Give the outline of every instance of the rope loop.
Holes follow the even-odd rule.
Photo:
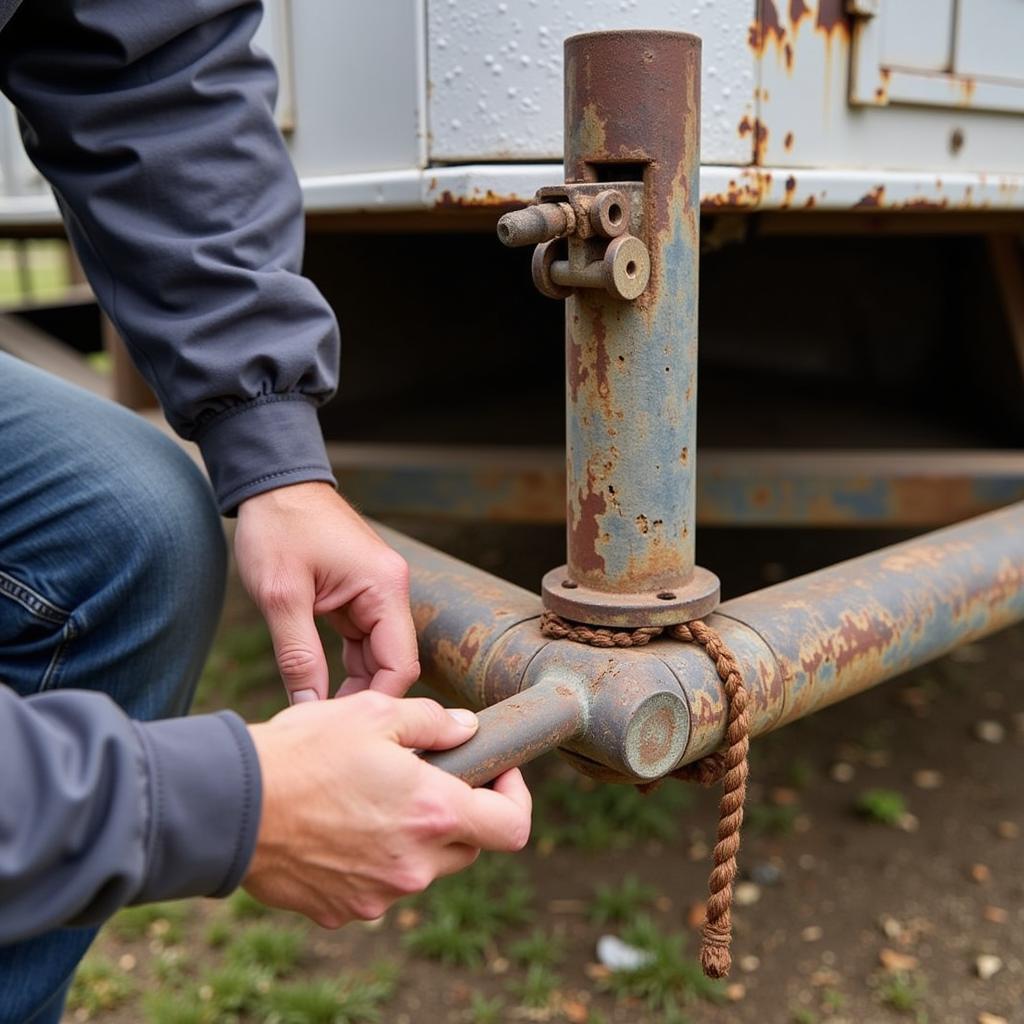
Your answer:
[[[671,777],[708,786],[723,782],[723,791],[719,807],[719,821],[703,929],[700,961],[705,975],[714,978],[726,977],[731,966],[730,946],[732,937],[731,909],[749,767],[749,736],[748,695],[737,661],[717,631],[700,620],[663,627],[642,627],[632,630],[615,630],[570,622],[551,612],[544,612],[540,622],[541,633],[553,639],[565,639],[601,648],[628,648],[644,646],[662,634],[681,642],[699,644],[714,662],[725,693],[728,715],[724,748],[669,773]],[[645,793],[657,788],[662,779],[639,786]]]

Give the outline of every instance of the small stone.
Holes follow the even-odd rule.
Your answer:
[[[916,969],[919,962],[917,957],[886,948],[879,950],[879,962],[885,970],[895,973],[906,973]]]
[[[756,883],[762,886],[769,887],[779,884],[782,880],[783,874],[782,869],[776,864],[770,861],[756,863],[750,870],[751,879]]]
[[[591,979],[597,981],[607,979],[611,973],[610,969],[601,964],[592,962],[586,964],[584,968],[584,973]]]
[[[910,833],[917,832],[920,826],[920,822],[917,816],[909,812],[902,814],[897,822],[897,827],[901,830]]]
[[[923,769],[914,772],[913,777],[913,782],[918,788],[926,790],[932,790],[940,788],[943,784],[943,775],[939,771],[928,769]]]
[[[992,905],[988,905],[983,908],[983,916],[986,921],[997,924],[1005,924],[1009,918],[1009,912],[1004,908]]]
[[[840,783],[849,783],[855,778],[855,768],[849,763],[840,761],[833,764],[829,771],[830,778],[834,781]]]
[[[734,902],[739,906],[749,906],[758,902],[761,897],[761,891],[760,886],[753,882],[741,882],[735,886],[734,893]]]
[[[417,926],[422,918],[419,911],[411,907],[403,907],[399,911],[396,917],[396,923],[399,929],[403,931],[408,931]]]
[[[1002,1016],[983,1011],[977,1015],[977,1024],[1009,1024],[1008,1019]]]
[[[1018,839],[1020,832],[1018,825],[1011,821],[1005,820],[999,822],[996,827],[996,833],[1000,838],[1008,840]]]
[[[121,969],[125,971],[130,971],[134,970],[137,964],[135,956],[129,953],[125,953],[118,959],[118,964]]]
[[[980,741],[990,744],[999,744],[1004,741],[1006,733],[1005,727],[999,721],[987,719],[976,721],[973,729],[975,737]]]
[[[979,884],[986,884],[991,881],[991,870],[987,865],[980,863],[974,863],[969,870],[969,874],[972,880]]]
[[[635,971],[650,963],[653,958],[654,954],[649,951],[640,949],[625,942],[617,936],[611,934],[601,935],[598,940],[596,949],[598,961],[612,972],[621,971]]]
[[[734,982],[726,986],[725,993],[727,999],[732,1002],[739,1002],[746,996],[746,987],[742,983]]]
[[[769,793],[769,801],[776,806],[792,806],[796,804],[799,798],[798,793],[794,789],[787,787],[773,787]]]
[[[571,1024],[586,1024],[589,1018],[589,1011],[587,1007],[584,1003],[573,1000],[567,1000],[560,1003],[560,1011]]]
[[[823,936],[823,929],[819,926],[813,924],[802,929],[800,935],[801,939],[805,942],[811,943],[820,941]]]
[[[745,973],[754,973],[760,966],[760,959],[755,955],[749,954],[741,957],[738,962],[739,969]]]
[[[903,925],[895,918],[890,915],[884,915],[880,918],[879,925],[884,935],[891,940],[897,940],[902,939],[905,930]]]
[[[699,929],[704,923],[706,919],[706,908],[705,904],[701,902],[692,904],[687,913],[687,924],[692,929]]]
[[[491,960],[488,965],[492,973],[500,975],[506,973],[510,967],[510,961],[504,957],[498,956]]]
[[[800,869],[804,871],[812,871],[816,867],[817,861],[813,854],[807,853],[803,853],[798,858],[797,862]]]
[[[990,979],[1002,969],[1003,963],[999,957],[992,954],[982,954],[977,957],[975,961],[975,970],[978,976],[981,980],[986,981]]]

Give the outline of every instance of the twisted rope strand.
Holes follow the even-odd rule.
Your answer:
[[[603,648],[628,648],[646,645],[653,639],[664,634],[682,642],[695,643],[703,648],[714,662],[723,686],[728,706],[725,748],[670,773],[672,777],[709,786],[721,781],[723,785],[716,842],[714,850],[700,957],[703,973],[712,978],[725,978],[731,966],[730,946],[732,937],[731,910],[748,774],[749,735],[748,696],[738,664],[719,633],[700,620],[668,627],[640,627],[634,630],[615,630],[572,623],[551,612],[544,612],[540,623],[542,634],[555,639],[563,639]],[[657,786],[656,782],[641,788],[648,790]]]

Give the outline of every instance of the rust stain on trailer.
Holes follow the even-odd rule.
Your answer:
[[[863,196],[854,204],[854,208],[876,208],[881,207],[884,203],[885,186],[880,184],[871,190]]]
[[[434,202],[434,209],[481,208],[500,208],[521,206],[525,199],[521,196],[510,194],[499,194],[489,188],[484,190],[475,187],[470,195],[456,194],[446,188]],[[436,187],[436,178],[432,183]]]
[[[803,19],[810,16],[810,9],[803,0],[790,0],[789,7],[789,19],[792,25],[795,34]]]
[[[849,39],[849,19],[844,7],[844,0],[819,0],[815,24],[815,28],[822,33],[830,40],[835,35],[842,39]]]
[[[777,47],[782,45],[786,32],[780,21],[777,9],[773,0],[760,0],[756,11],[754,20],[750,25],[748,31],[748,45],[758,56],[762,56],[768,43],[773,42]]]

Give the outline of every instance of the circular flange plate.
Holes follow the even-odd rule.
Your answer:
[[[665,626],[702,618],[714,611],[720,600],[720,584],[716,575],[698,566],[689,581],[683,586],[646,593],[611,593],[592,589],[575,583],[570,577],[566,565],[547,572],[542,581],[542,599],[546,609],[571,620],[591,625],[614,627]]]

